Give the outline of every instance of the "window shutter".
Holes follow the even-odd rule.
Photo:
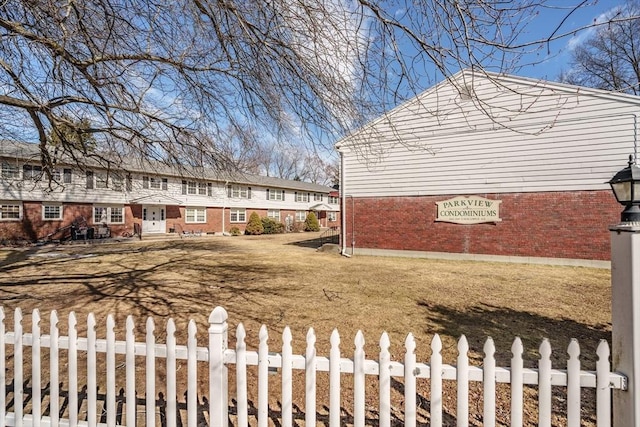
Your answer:
[[[266,200],[270,200],[269,195],[269,189],[266,189]]]
[[[86,189],[92,189],[94,188],[93,173],[92,171],[87,171],[86,174]]]
[[[182,195],[186,195],[187,193],[187,182],[186,180],[182,180]]]
[[[209,196],[213,196],[212,184],[213,183],[209,182],[207,184],[207,195]]]
[[[132,177],[129,173],[126,177],[126,190],[127,192],[131,192],[132,190]]]
[[[72,170],[70,169],[63,169],[63,182],[67,184],[70,184],[72,181]]]
[[[233,186],[229,185],[227,187],[227,197],[230,198],[232,197],[232,187]]]
[[[143,176],[143,189],[148,189],[149,187],[149,177],[147,176]]]
[[[248,187],[247,194],[247,198],[250,199],[251,199],[251,187]]]
[[[286,191],[282,190],[282,201],[285,201],[285,192]]]
[[[168,182],[167,178],[163,178],[162,181],[162,190],[167,190],[168,188]]]
[[[297,202],[298,200],[297,196],[297,192],[298,191],[294,192],[294,201]]]

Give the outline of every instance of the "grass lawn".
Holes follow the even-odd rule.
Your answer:
[[[165,241],[137,241],[110,244],[50,246],[0,249],[0,297],[10,326],[13,308],[22,307],[27,331],[31,309],[39,309],[43,318],[42,327],[45,332],[50,310],[57,310],[61,320],[61,329],[66,333],[66,315],[73,310],[78,316],[82,336],[86,315],[93,311],[98,319],[98,337],[102,336],[106,315],[114,314],[119,329],[123,329],[125,317],[133,314],[142,341],[146,316],[153,316],[156,321],[156,336],[162,342],[165,319],[174,318],[178,328],[178,343],[183,344],[188,319],[197,320],[199,343],[207,343],[207,319],[214,306],[224,306],[229,313],[230,345],[234,345],[235,326],[241,321],[247,330],[249,349],[256,349],[259,326],[266,323],[274,351],[278,351],[281,332],[286,325],[292,328],[295,353],[304,354],[305,336],[311,326],[316,330],[318,355],[328,355],[330,333],[335,327],[340,331],[343,355],[349,356],[357,329],[364,331],[368,358],[377,358],[380,334],[386,330],[391,338],[393,360],[402,360],[404,336],[411,331],[416,337],[418,362],[428,362],[429,344],[434,333],[441,335],[446,363],[455,363],[456,341],[462,333],[468,338],[476,364],[481,362],[483,341],[490,335],[496,342],[498,366],[507,366],[511,357],[510,348],[515,335],[522,338],[528,365],[538,358],[537,350],[543,337],[549,338],[553,347],[555,367],[564,368],[567,346],[571,338],[579,339],[584,367],[593,370],[597,343],[602,339],[610,340],[610,270],[569,267],[371,257],[344,258],[334,254],[317,252],[309,240],[319,237],[316,232],[270,236],[207,237]]]

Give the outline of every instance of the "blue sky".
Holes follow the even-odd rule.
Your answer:
[[[571,47],[588,36],[593,30],[584,30],[574,35],[565,37],[542,47],[533,55],[528,57],[526,62],[539,62],[534,65],[529,65],[515,73],[519,76],[552,80],[557,80],[562,70],[568,71],[570,67]],[[603,14],[626,2],[618,0],[592,0],[571,14],[558,30],[556,34],[564,34],[573,29],[583,27],[601,19]],[[548,8],[532,21],[529,27],[528,39],[541,39],[549,36],[572,9],[560,6],[556,8]],[[561,4],[566,3],[575,4],[574,1],[559,0],[552,3]]]

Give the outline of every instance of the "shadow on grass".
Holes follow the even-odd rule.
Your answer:
[[[153,316],[162,318],[198,315],[204,320],[202,306],[212,309],[222,301],[231,302],[225,306],[229,312],[245,319],[262,323],[266,319],[252,319],[248,312],[241,309],[247,304],[260,304],[261,299],[281,295],[287,292],[286,287],[260,286],[262,280],[276,275],[285,278],[290,274],[277,266],[254,262],[243,252],[218,241],[170,241],[148,245],[106,245],[33,250],[27,253],[13,256],[0,271],[0,304],[6,304],[7,308],[20,304],[27,304],[21,308],[51,308],[75,310],[83,314],[83,308],[98,302],[101,312],[108,312],[121,319],[130,314],[139,317]],[[49,290],[45,307],[39,307],[42,303],[43,287]],[[203,262],[203,257],[218,257],[215,263]],[[166,251],[178,248],[178,253]]]
[[[326,243],[326,239],[324,239],[324,242],[322,238],[318,237],[316,238],[308,239],[304,240],[296,241],[288,243],[286,244],[289,245],[296,246],[306,248],[311,248],[316,249],[321,247],[323,243]]]
[[[107,395],[99,386],[96,393],[96,415],[100,423],[105,424],[111,415],[117,425],[122,425],[126,420],[125,408],[127,400],[124,388],[120,388],[119,392],[114,396],[115,404],[115,414],[109,414],[107,407]],[[70,395],[64,383],[60,383],[57,401],[59,410],[57,416],[60,421],[68,420],[71,414]],[[207,396],[196,396],[195,424],[199,427],[209,426],[209,400]],[[169,424],[167,410],[168,403],[163,392],[159,392],[153,402],[157,425],[165,427]],[[78,387],[77,400],[77,420],[82,421],[89,421],[85,406],[89,404],[87,384]],[[182,399],[176,399],[176,426],[187,426],[189,415],[187,408],[188,393],[184,392]],[[29,381],[23,385],[22,402],[22,414],[32,414],[33,389]],[[51,388],[48,382],[40,392],[41,414],[46,417],[51,415]],[[283,409],[281,401],[277,401],[276,407],[269,406],[267,413],[270,422],[275,426],[281,426],[283,422]],[[306,418],[306,411],[297,404],[292,403],[291,418],[294,426],[304,425]],[[6,388],[7,402],[4,410],[10,414],[15,413],[15,386],[13,380]],[[316,425],[330,426],[330,409],[325,405],[321,405],[316,413]],[[374,408],[368,407],[365,412],[365,426],[376,426],[380,424],[379,413]],[[258,422],[259,412],[258,408],[252,400],[248,400],[246,416],[251,426]],[[390,426],[404,426],[404,415],[402,409],[391,407]],[[339,412],[340,425],[354,425],[354,413],[341,405]],[[139,414],[146,414],[146,396],[136,394],[134,398],[136,419],[140,419]],[[238,414],[238,402],[232,398],[228,410],[230,426],[239,425]],[[431,402],[417,394],[417,409],[428,410]],[[443,416],[444,425],[455,425],[457,419],[445,412]],[[403,384],[394,380],[392,386],[403,393]],[[417,425],[427,427],[427,423],[418,421]],[[422,412],[421,417],[429,418],[428,412]]]
[[[565,318],[550,318],[534,313],[484,304],[478,305],[464,311],[422,301],[418,303],[424,310],[424,315],[439,327],[429,331],[458,338],[464,334],[472,351],[472,357],[477,361],[481,358],[482,350],[487,337],[492,337],[496,346],[496,360],[499,366],[507,366],[512,356],[511,349],[515,337],[520,337],[525,350],[523,357],[530,365],[539,359],[538,349],[544,338],[548,338],[553,349],[552,360],[557,367],[566,367],[567,348],[572,338],[577,338],[581,348],[581,359],[587,369],[595,369],[596,349],[601,339],[611,342],[610,324],[589,325]]]

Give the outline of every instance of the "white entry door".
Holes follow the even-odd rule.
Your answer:
[[[166,210],[164,205],[143,205],[142,214],[142,233],[166,233]]]

